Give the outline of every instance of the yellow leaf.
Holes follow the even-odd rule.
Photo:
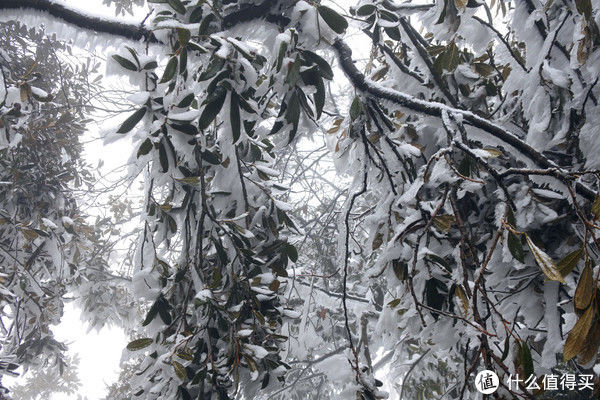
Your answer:
[[[469,302],[463,290],[461,285],[456,286],[456,293],[459,298],[460,299],[464,309],[464,313],[468,315],[469,306]]]
[[[186,349],[182,349],[184,350],[180,350],[177,352],[177,356],[184,360],[193,361],[194,356]]]
[[[587,264],[583,270],[581,275],[575,292],[574,299],[574,303],[576,308],[582,310],[586,309],[590,303],[591,303],[594,289],[594,281],[593,276],[592,269],[589,264],[585,263]]]
[[[434,217],[433,224],[441,231],[445,232],[449,232],[450,229],[452,225],[455,221],[455,217],[452,215],[447,214],[445,215],[439,215]]]
[[[20,87],[20,98],[22,102],[23,102],[28,99],[32,92],[30,85],[27,83],[23,83]]]
[[[268,286],[269,290],[270,290],[276,293],[280,286],[280,281],[276,280],[275,280]]]
[[[177,179],[178,181],[191,185],[197,185],[199,182],[199,177],[195,176],[191,176],[189,177],[181,178]]]
[[[598,348],[600,344],[600,320],[596,318],[591,328],[586,340],[586,344],[583,350],[579,354],[578,363],[582,365],[588,364],[589,362],[597,356]]]
[[[405,114],[402,112],[398,110],[395,110],[393,114],[395,118],[399,119],[403,118]]]
[[[558,270],[552,259],[543,251],[532,242],[528,235],[525,235],[526,241],[538,265],[541,269],[548,279],[558,281],[562,283],[565,283],[564,279]]]
[[[133,351],[139,350],[144,348],[152,344],[153,340],[149,338],[140,338],[142,339],[138,339],[131,342],[126,346],[128,350]]]
[[[596,218],[600,218],[600,196],[596,196],[595,200],[592,206],[592,211]]]
[[[31,229],[24,227],[22,227],[21,230],[25,237],[30,241],[35,239],[39,236],[37,232]]]
[[[583,246],[578,249],[568,254],[556,264],[557,268],[563,277],[566,277],[575,267],[581,258],[582,257],[584,248]]]
[[[468,1],[466,0],[455,0],[455,4],[458,9],[464,9],[466,6]]]
[[[371,134],[373,135],[368,136],[368,140],[372,143],[377,143],[381,137],[382,136],[378,133]]]
[[[172,364],[174,368],[175,372],[177,376],[180,380],[184,381],[187,375],[186,372],[185,368],[183,365],[176,361],[172,361]]]
[[[494,158],[498,157],[502,155],[502,153],[500,150],[490,147],[486,147],[482,149],[489,153],[490,157]]]
[[[330,128],[327,132],[328,134],[332,134],[337,132],[339,129],[341,125],[341,124],[344,120],[343,118],[339,118],[334,121],[332,128]]]
[[[383,243],[383,234],[381,233],[377,233],[372,243],[372,250],[375,250],[379,248]]]
[[[563,360],[566,362],[570,360],[583,351],[586,345],[586,339],[592,325],[594,315],[594,311],[593,307],[589,307],[577,322],[569,334],[564,346],[563,355]]]

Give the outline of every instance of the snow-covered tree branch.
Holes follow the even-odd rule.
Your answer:
[[[77,28],[132,40],[108,56],[107,70],[135,87],[138,93],[129,97],[134,108],[107,139],[126,136],[133,141],[131,176],[144,176],[143,208],[131,279],[133,292],[145,314],[127,348],[140,361],[124,388],[138,398],[362,398],[476,398],[474,375],[483,368],[501,376],[496,398],[534,398],[540,394],[532,385],[506,383],[511,375],[544,377],[562,370],[598,376],[600,334],[598,221],[600,217],[598,108],[599,8],[593,1],[438,0],[431,3],[363,0],[344,11],[336,4],[300,1],[237,2],[168,0],[148,2],[148,18],[139,26],[93,17],[46,0],[0,1],[0,9],[23,9],[46,13]],[[43,96],[26,79],[15,79],[8,60],[2,64],[5,92],[2,107],[4,150],[20,148],[19,131]],[[16,260],[26,271],[47,253],[50,243],[40,239]],[[4,249],[6,264],[14,252]],[[27,292],[15,297],[36,299]],[[132,1],[120,5],[131,11]]]

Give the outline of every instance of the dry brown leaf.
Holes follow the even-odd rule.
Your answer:
[[[570,360],[574,357],[579,354],[585,349],[587,337],[593,322],[594,312],[593,307],[589,307],[577,322],[569,334],[564,347],[563,354],[563,358],[565,362]]]
[[[594,281],[593,276],[592,269],[588,263],[583,270],[581,275],[575,292],[574,299],[574,303],[576,308],[582,310],[586,309],[590,303],[592,299],[594,288]]]

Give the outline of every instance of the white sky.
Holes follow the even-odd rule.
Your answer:
[[[104,328],[99,331],[93,330],[88,332],[88,326],[80,320],[81,311],[72,305],[66,305],[61,324],[54,329],[57,339],[63,341],[68,344],[70,353],[79,355],[80,363],[78,374],[82,384],[80,394],[90,400],[102,400],[106,395],[108,386],[117,380],[120,369],[120,361],[122,352],[129,340],[124,331],[116,327]],[[87,158],[92,165],[97,165],[99,158],[104,160],[103,173],[110,171],[119,166],[124,165],[132,151],[129,140],[121,140],[116,143],[104,146],[99,140],[86,144],[85,150]],[[72,8],[79,9],[88,13],[114,18],[114,10],[102,4],[102,0],[87,0],[83,2],[76,0],[61,0]],[[68,400],[77,399],[77,395],[55,395],[52,400]],[[142,18],[127,16],[119,16],[119,21],[140,22]],[[91,126],[89,136],[98,137],[98,131]]]
[[[65,306],[65,312],[61,324],[53,330],[58,339],[68,344],[70,354],[79,354],[80,366],[78,373],[82,384],[81,395],[85,396],[90,400],[102,400],[106,394],[106,387],[116,381],[120,370],[119,365],[122,350],[128,342],[127,337],[123,331],[117,328],[105,328],[100,331],[87,332],[87,327],[80,321],[80,311],[70,304]],[[55,395],[52,400],[67,400],[76,399],[78,396]]]

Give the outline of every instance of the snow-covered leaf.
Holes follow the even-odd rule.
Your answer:
[[[548,279],[558,281],[564,283],[564,279],[560,273],[557,269],[555,264],[553,260],[547,254],[534,244],[529,235],[525,234],[525,237],[527,244],[535,259],[537,264]]]

